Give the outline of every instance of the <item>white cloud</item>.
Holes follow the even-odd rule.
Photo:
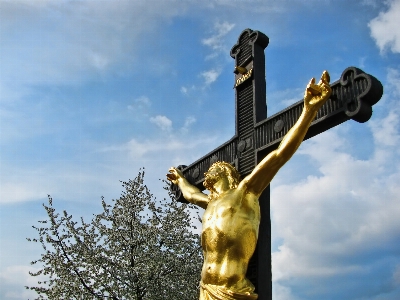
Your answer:
[[[205,154],[207,150],[215,146],[219,139],[216,135],[208,136],[188,136],[184,135],[180,136],[170,135],[167,137],[152,139],[140,140],[136,139],[132,139],[126,143],[118,145],[104,147],[99,151],[104,152],[117,152],[116,156],[121,157],[121,153],[128,153],[128,161],[133,159],[142,161],[146,160],[153,161],[157,161],[157,159],[168,160],[170,164],[175,162],[178,164],[182,164],[188,161],[192,161],[200,157]],[[188,117],[185,122],[187,127],[195,121],[194,118]]]
[[[221,71],[220,70],[212,69],[211,70],[202,72],[201,75],[204,79],[205,83],[205,86],[207,86],[211,84],[216,81],[219,76],[221,73]]]
[[[0,296],[3,299],[32,299],[37,297],[37,293],[29,290],[23,289],[24,286],[37,286],[37,281],[41,281],[45,280],[45,276],[31,277],[28,272],[37,272],[39,269],[28,266],[15,265],[7,267],[0,271]]]
[[[96,53],[92,51],[90,51],[89,55],[89,59],[91,63],[95,68],[99,70],[103,70],[107,68],[110,62],[110,59],[106,56],[105,55],[100,53]]]
[[[326,132],[323,137],[310,142],[303,152],[319,165],[320,176],[309,176],[304,180],[294,184],[277,186],[273,189],[271,206],[273,211],[273,222],[276,233],[283,241],[278,251],[273,253],[273,269],[274,283],[283,284],[294,278],[300,278],[305,281],[313,281],[313,278],[346,278],[364,274],[373,268],[375,263],[385,256],[385,252],[400,251],[399,245],[393,244],[394,238],[400,234],[400,206],[398,201],[400,194],[400,162],[398,157],[394,160],[389,150],[378,149],[375,153],[384,152],[367,161],[358,160],[336,148],[330,151],[328,145],[341,138],[336,132]],[[372,252],[381,252],[372,257],[367,254]],[[389,164],[396,169],[382,166]],[[382,282],[391,278],[380,278]],[[381,157],[386,157],[387,161],[383,162]],[[367,260],[362,258],[368,256]]]
[[[273,92],[269,94],[268,93],[267,102],[269,98],[270,99],[273,99],[274,103],[275,104],[270,106],[272,107],[268,107],[268,114],[271,115],[293,104],[298,101],[302,98],[304,92],[304,88],[303,87],[301,88],[297,88],[281,90]]]
[[[292,292],[290,288],[285,286],[283,286],[278,283],[275,283],[272,290],[272,299],[287,300],[297,300],[298,298],[292,294]],[[275,278],[275,274],[273,274],[274,276]]]
[[[93,79],[111,69],[116,73],[121,73],[127,68],[135,67],[136,58],[134,54],[138,44],[136,39],[142,34],[152,30],[168,19],[184,12],[187,4],[173,5],[172,1],[159,1],[149,9],[149,1],[135,1],[121,0],[116,2],[112,1],[102,1],[101,5],[96,1],[0,1],[0,18],[2,22],[0,30],[2,49],[0,56],[2,62],[0,66],[2,84],[11,83],[22,85],[39,84],[71,84]]]
[[[192,86],[182,86],[180,90],[180,91],[183,95],[188,96],[190,95],[197,90],[197,87],[194,85],[190,85]]]
[[[309,176],[292,184],[280,184],[272,189],[271,203],[272,221],[276,237],[284,241],[273,254],[273,281],[284,288],[294,278],[301,278],[301,282],[308,282],[310,289],[317,288],[316,280],[330,280],[342,285],[334,280],[344,280],[373,274],[378,265],[387,258],[386,253],[400,252],[400,245],[395,241],[400,234],[400,185],[400,158],[398,149],[400,148],[400,133],[398,124],[400,116],[400,111],[397,107],[399,87],[389,86],[385,89],[387,96],[385,107],[386,115],[379,119],[374,115],[365,129],[370,128],[373,138],[374,150],[369,159],[358,159],[347,152],[350,135],[343,126],[335,128],[313,138],[302,145],[297,155],[304,155],[306,161],[310,160],[318,168],[319,174]],[[381,285],[398,280],[398,268],[392,275],[380,278]],[[388,71],[392,81],[396,82],[400,77],[392,71]],[[304,169],[297,172],[306,173],[307,163],[303,164]],[[291,290],[283,290],[284,295]]]
[[[190,150],[196,149],[196,152],[198,147],[212,144],[216,140],[216,136],[212,138],[206,137],[188,140],[186,138],[185,140],[174,137],[170,137],[167,139],[160,139],[140,141],[133,139],[126,144],[121,146],[120,150],[128,150],[131,156],[137,158],[142,158],[149,155],[153,155],[156,153],[165,153],[172,152],[177,155],[182,156]],[[192,153],[194,155],[197,153]],[[184,159],[185,161],[188,159]]]
[[[191,126],[197,121],[191,115],[185,119],[181,128],[175,132],[171,132],[161,138],[150,138],[144,139],[134,138],[125,143],[109,145],[94,143],[82,148],[79,156],[62,159],[33,162],[21,166],[17,165],[11,160],[3,160],[1,165],[0,182],[0,204],[4,204],[31,201],[45,201],[48,194],[59,199],[82,202],[96,200],[103,196],[111,198],[120,192],[119,180],[125,180],[132,177],[139,168],[144,166],[152,170],[153,182],[158,182],[158,178],[164,178],[165,171],[172,165],[183,164],[197,159],[219,144],[217,135],[203,136],[186,134]],[[165,125],[162,120],[160,126],[169,126],[168,120]],[[164,161],[166,166],[159,162]]]
[[[395,94],[394,95],[394,96],[399,97],[400,95],[400,74],[399,70],[393,69],[394,68],[389,68],[388,71],[387,80],[391,93]]]
[[[19,183],[13,181],[9,182],[3,182],[6,180],[2,180],[2,187],[0,193],[0,203],[12,203],[24,201],[36,198],[42,198],[46,196],[46,192],[42,190],[39,186],[35,186],[27,182],[17,182]]]
[[[399,285],[400,285],[400,264],[398,264],[395,269],[393,273],[393,278],[394,284]]]
[[[389,68],[387,76],[387,84],[385,88],[386,104],[392,108],[384,119],[378,120],[372,119],[369,123],[371,128],[377,145],[391,147],[393,150],[394,154],[399,148],[396,149],[396,146],[400,145],[400,134],[398,130],[399,124],[400,109],[397,104],[400,98],[400,72],[397,70]]]
[[[140,141],[133,139],[126,144],[131,156],[137,158],[143,157],[152,153],[160,153],[168,151],[175,151],[181,150],[186,148],[187,150],[187,146],[181,141],[175,139],[163,140],[150,140]]]
[[[187,133],[189,130],[190,126],[196,122],[196,118],[191,116],[190,116],[186,118],[183,126],[181,129],[182,134],[183,133]]]
[[[224,38],[235,26],[236,25],[225,21],[221,23],[217,22],[214,26],[215,33],[210,37],[202,40],[203,44],[208,46],[212,49],[218,52],[225,50],[225,43]]]
[[[375,125],[372,127],[376,143],[382,146],[393,146],[400,145],[400,136],[397,131],[399,127],[399,117],[398,112],[394,111],[390,111],[387,117],[379,122],[375,121],[371,124]]]
[[[168,118],[165,116],[157,115],[156,117],[152,117],[150,118],[150,122],[158,126],[161,130],[166,131],[170,131],[172,128],[172,121]]]
[[[378,0],[362,0],[362,4],[366,6],[370,6],[374,8],[376,8],[378,5]]]
[[[180,90],[182,94],[186,95],[188,92],[188,88],[183,86],[182,86]]]
[[[192,124],[196,122],[196,118],[191,116],[190,116],[185,119],[184,128],[186,128],[190,126]]]
[[[46,278],[42,276],[40,277],[33,277],[29,275],[29,272],[34,272],[32,273],[39,271],[39,270],[40,269],[29,266],[15,265],[16,266],[11,266],[7,267],[3,270],[0,273],[0,277],[1,281],[4,281],[8,283],[15,284],[29,285],[33,285],[37,283],[37,279],[38,280]]]
[[[221,69],[219,68],[213,68],[209,70],[201,72],[199,76],[203,82],[199,85],[183,86],[180,88],[180,92],[185,96],[190,96],[192,97],[195,93],[197,97],[198,95],[198,91],[203,91],[213,83],[217,80],[221,73]]]
[[[56,196],[63,199],[67,199],[79,201],[94,194],[92,192],[98,190],[97,186],[102,186],[104,191],[108,189],[113,190],[118,184],[118,180],[112,178],[114,172],[113,167],[96,163],[96,159],[93,159],[95,154],[93,153],[92,160],[84,161],[80,160],[74,161],[73,160],[55,163],[51,161],[45,162],[39,167],[30,166],[18,167],[14,165],[10,165],[8,161],[2,162],[2,173],[0,179],[1,186],[0,193],[0,204],[21,202],[46,199],[48,194]],[[116,169],[121,162],[117,160],[114,163]],[[129,162],[124,161],[125,166],[129,164]],[[95,157],[99,160],[99,155]],[[100,197],[101,193],[96,196]],[[101,173],[105,175],[100,176]]]
[[[371,36],[375,41],[381,52],[383,52],[388,49],[395,53],[400,53],[400,17],[399,19],[400,11],[400,0],[392,0],[388,2],[389,6],[388,10],[384,12],[380,12],[377,17],[370,21],[368,25],[371,31]]]
[[[138,98],[133,100],[132,104],[130,104],[127,106],[128,110],[132,112],[135,116],[135,119],[140,119],[143,117],[149,116],[148,115],[148,111],[151,106],[151,102],[149,98],[145,96],[142,96]]]

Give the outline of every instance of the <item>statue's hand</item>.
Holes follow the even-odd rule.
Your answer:
[[[315,78],[312,78],[306,88],[304,95],[304,105],[307,110],[318,111],[323,104],[328,100],[330,96],[332,91],[329,84],[330,78],[328,71],[324,71],[321,76],[321,78],[318,84],[315,84]]]
[[[181,171],[174,167],[172,167],[169,169],[169,173],[166,175],[168,180],[175,184],[178,184],[178,181],[180,178],[184,178],[183,173]]]

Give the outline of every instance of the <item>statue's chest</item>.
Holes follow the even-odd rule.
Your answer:
[[[254,216],[254,211],[248,207],[242,205],[242,201],[237,201],[236,197],[232,198],[226,197],[212,201],[208,206],[203,216],[202,222],[203,227],[202,234],[202,246],[204,250],[209,251],[219,250],[223,251],[235,245],[239,247],[250,238],[256,239],[259,221]],[[232,195],[237,196],[237,194]]]
[[[215,250],[220,249],[220,251],[233,241],[235,238],[235,220],[237,217],[237,209],[228,203],[214,203],[208,206],[203,216],[202,223],[202,246],[204,250],[212,251]]]
[[[235,200],[228,197],[224,197],[226,198],[219,199],[210,203],[207,208],[203,216],[203,229],[210,228],[219,229],[225,231],[232,227],[232,223],[242,214],[241,209]]]

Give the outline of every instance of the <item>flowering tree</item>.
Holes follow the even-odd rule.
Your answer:
[[[136,300],[153,299],[197,299],[202,259],[199,236],[192,232],[191,218],[186,205],[172,200],[166,200],[162,203],[156,201],[143,181],[145,171],[141,170],[136,178],[123,183],[124,190],[119,200],[113,200],[113,205],[109,205],[102,199],[103,212],[94,216],[90,223],[86,223],[82,217],[78,223],[65,211],[61,214],[55,212],[50,195],[48,205],[43,205],[49,218],[44,221],[39,221],[40,226],[33,226],[38,232],[38,239],[27,239],[42,244],[44,252],[38,260],[32,262],[33,265],[40,265],[40,270],[29,275],[43,277],[48,279],[38,282],[38,286],[26,287],[38,293],[38,299],[132,299]]]

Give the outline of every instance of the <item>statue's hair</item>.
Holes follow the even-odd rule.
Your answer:
[[[229,188],[232,189],[237,188],[237,187],[240,182],[240,175],[236,168],[230,164],[226,162],[220,161],[216,161],[218,162],[213,163],[209,169],[210,170],[216,167],[218,167],[223,170],[228,179],[229,184]],[[210,187],[209,187],[211,194],[210,192],[209,198],[210,200],[214,199],[218,196],[215,191]]]

